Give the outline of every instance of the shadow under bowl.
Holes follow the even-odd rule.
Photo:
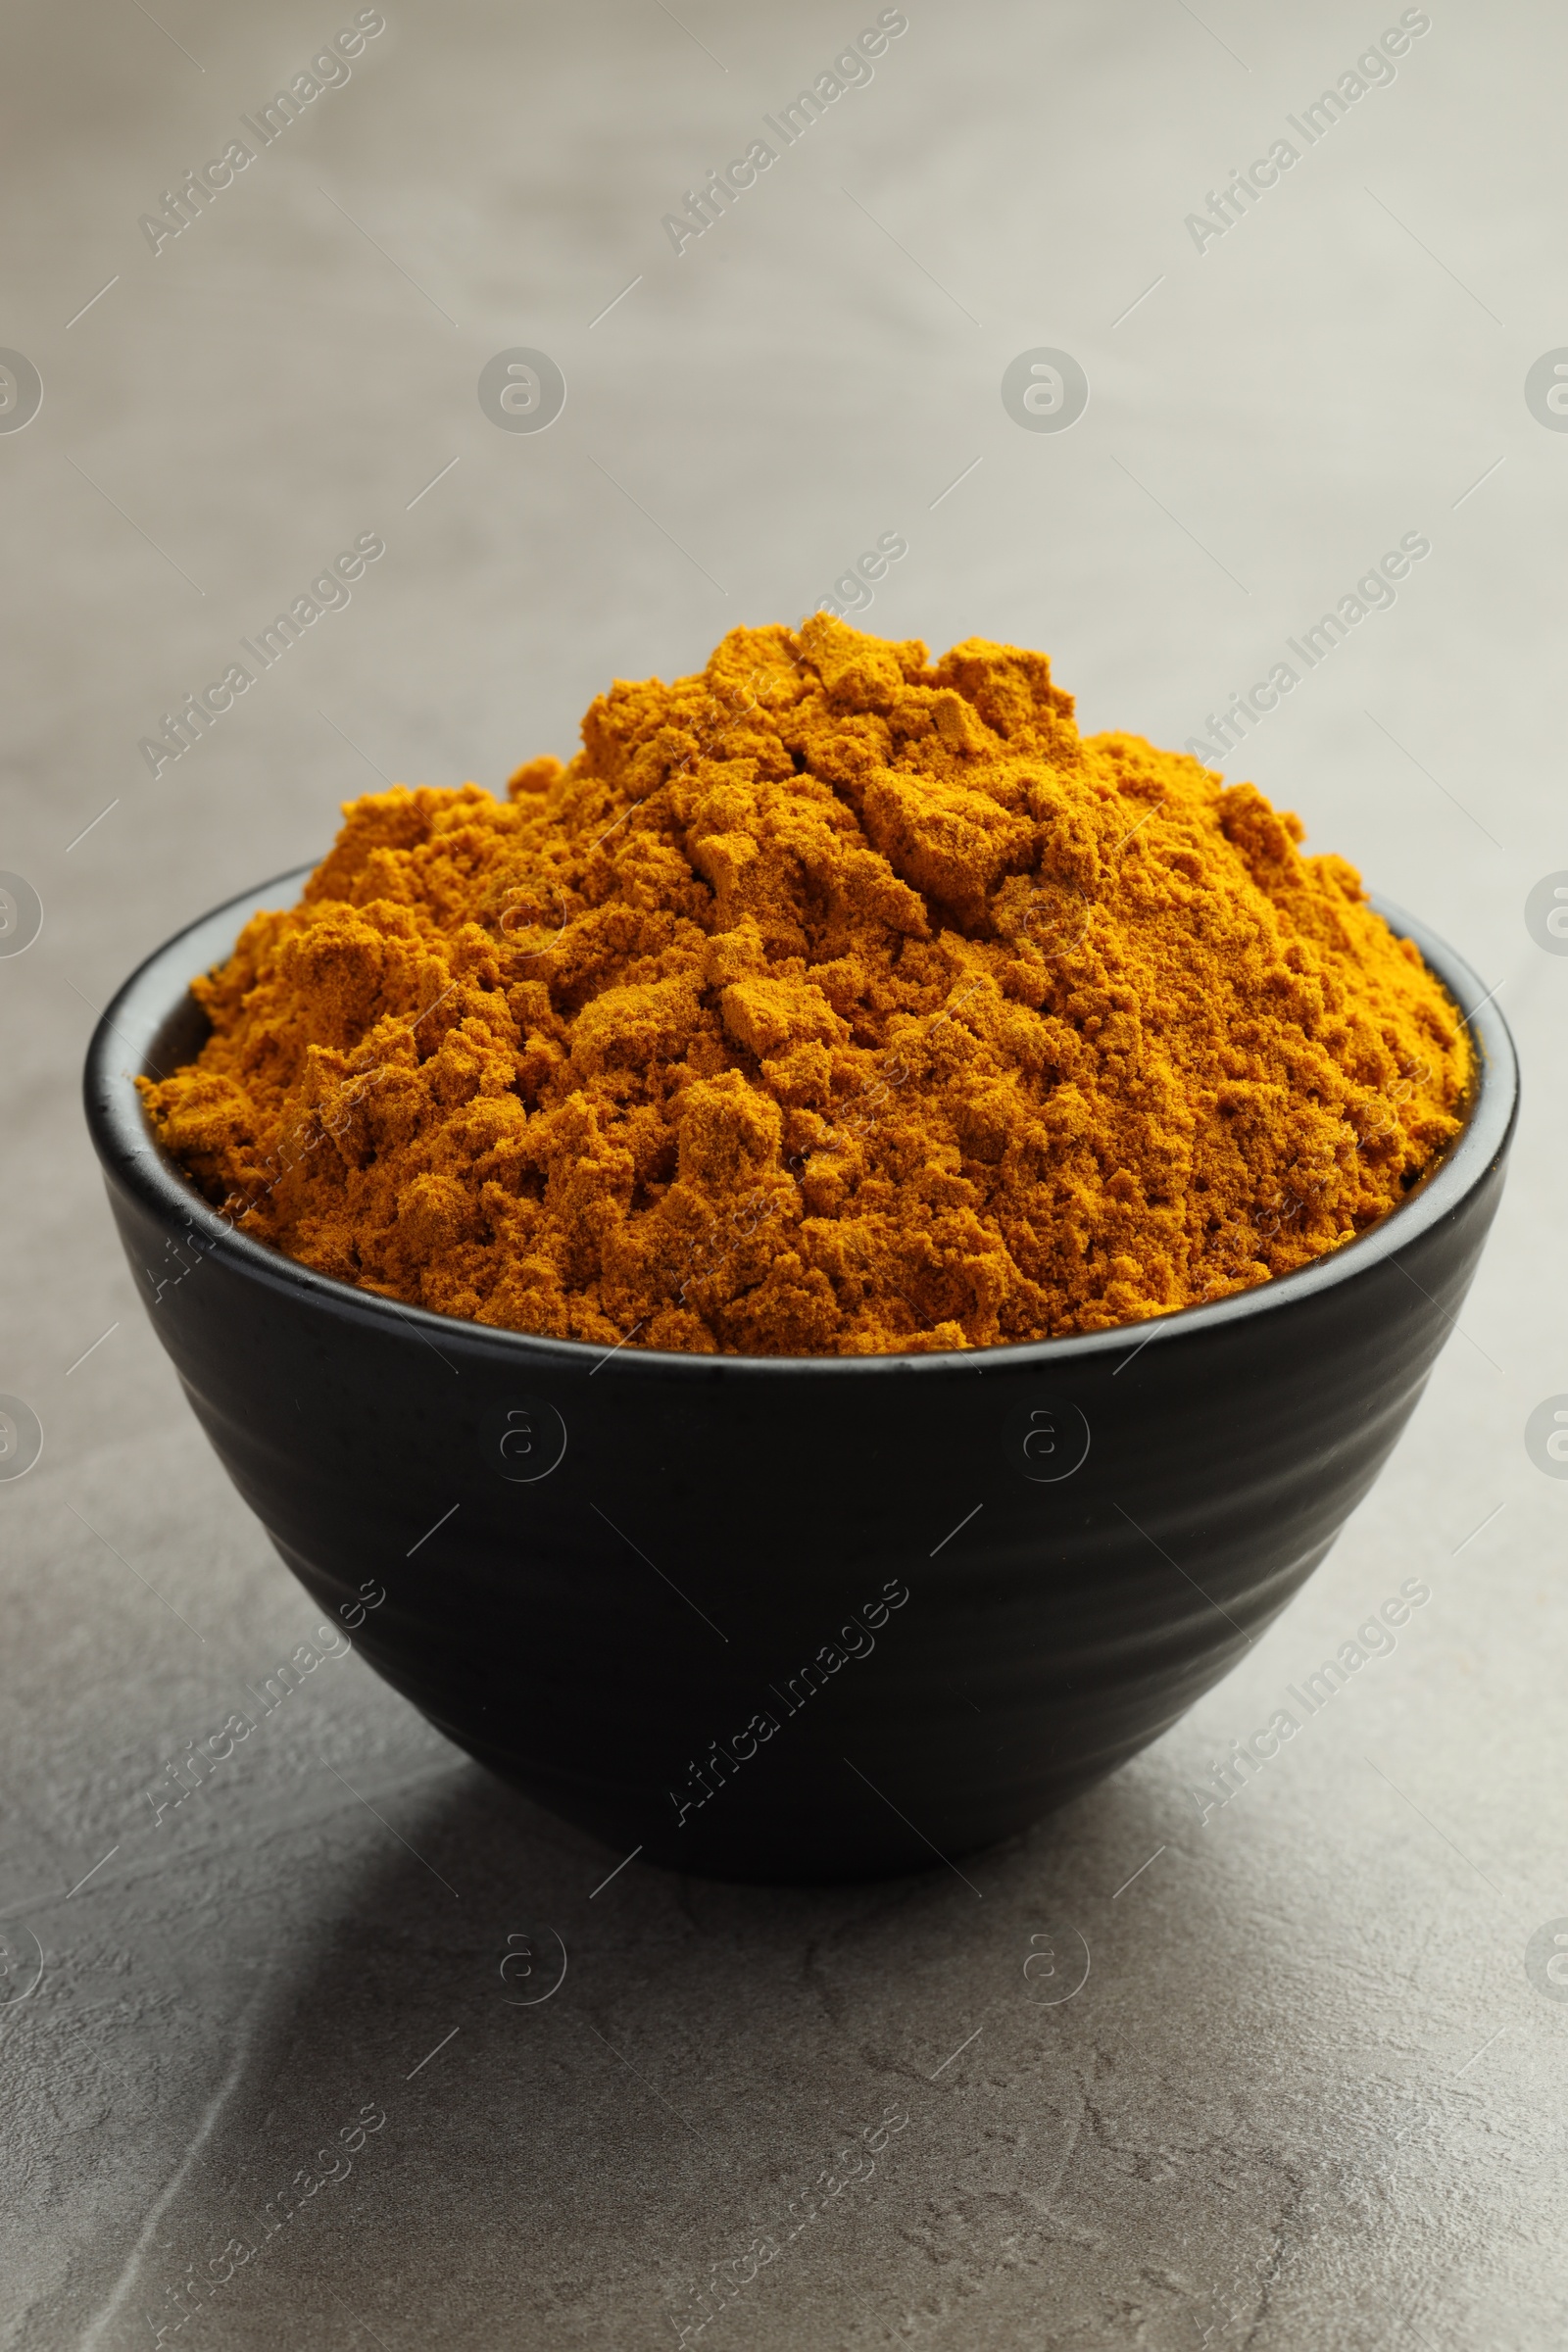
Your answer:
[[[1518,1101],[1514,1048],[1494,1003],[1470,1016],[1480,1072],[1466,1127],[1443,1160],[1377,1228],[1305,1268],[1221,1301],[1110,1332],[963,1353],[842,1358],[707,1357],[557,1342],[399,1306],[312,1270],[229,1229],[152,1138],[132,1080],[188,1061],[207,1034],[188,983],[224,958],[253,911],[296,900],[305,867],[237,898],[180,933],[139,968],[107,1009],[86,1059],[86,1113],[124,1248],[152,1322],[222,1464],[298,1579],[387,1681],[471,1755],[617,1851],[716,1878],[817,1881],[908,1872],[1015,1833],[1110,1772],[1171,1726],[1299,1589],[1378,1475],[1452,1328],[1499,1199]],[[1484,996],[1476,976],[1421,925],[1382,906],[1461,1007]]]

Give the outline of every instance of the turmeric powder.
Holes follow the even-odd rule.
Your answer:
[[[1120,732],[1084,740],[1042,654],[969,639],[932,666],[923,644],[880,641],[822,613],[802,624],[731,630],[699,676],[613,685],[587,712],[576,758],[530,760],[501,802],[477,787],[396,789],[346,805],[344,829],[294,908],[255,915],[225,965],[194,984],[212,1032],[196,1060],[143,1093],[161,1141],[240,1228],[331,1276],[451,1316],[602,1346],[791,1356],[961,1349],[1103,1329],[1238,1292],[1336,1249],[1394,1208],[1459,1131],[1473,1065],[1463,1021],[1413,947],[1394,937],[1342,858],[1299,855],[1302,826],[1256,791]]]

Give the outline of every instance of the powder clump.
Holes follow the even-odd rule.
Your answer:
[[[1082,739],[1044,655],[969,639],[932,666],[923,644],[882,642],[822,613],[801,626],[732,630],[699,676],[617,684],[587,711],[578,757],[519,767],[503,803],[476,787],[397,789],[347,805],[341,835],[294,908],[254,916],[226,965],[194,985],[213,1031],[196,1061],[142,1091],[159,1138],[239,1228],[329,1275],[438,1312],[600,1346],[789,1355],[960,1349],[1108,1328],[1246,1289],[1348,1242],[1393,1208],[1459,1132],[1473,1066],[1462,1020],[1412,946],[1392,935],[1343,859],[1301,857],[1302,826],[1256,792],[1122,733]]]

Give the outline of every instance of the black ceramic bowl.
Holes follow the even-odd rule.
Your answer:
[[[1015,1832],[1126,1761],[1212,1685],[1319,1563],[1391,1452],[1458,1312],[1498,1200],[1518,1096],[1513,1045],[1494,1004],[1472,1016],[1482,1075],[1467,1128],[1445,1160],[1376,1230],[1309,1267],[1215,1304],[1115,1331],[967,1353],[861,1358],[714,1358],[552,1342],[404,1308],[317,1273],[228,1230],[151,1139],[131,1078],[189,1059],[206,1034],[187,983],[223,958],[252,911],[295,900],[305,868],[235,900],[180,934],[139,968],[103,1016],[87,1057],[85,1105],[122,1241],[154,1325],[220,1459],[298,1578],[390,1683],[470,1754],[619,1851],[711,1876],[817,1880],[908,1871]],[[1384,907],[1462,1006],[1484,996],[1475,975],[1420,926]]]

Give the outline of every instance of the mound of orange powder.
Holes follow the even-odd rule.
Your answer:
[[[802,626],[732,630],[699,676],[616,684],[587,711],[577,758],[532,760],[509,790],[400,788],[357,802],[297,907],[255,916],[226,965],[194,985],[213,1030],[197,1060],[143,1092],[158,1136],[237,1226],[333,1277],[457,1317],[594,1344],[774,1355],[960,1349],[1106,1328],[1245,1289],[1339,1247],[1391,1210],[1459,1131],[1471,1070],[1469,1038],[1437,979],[1366,904],[1356,872],[1336,857],[1302,858],[1299,821],[1184,758],[1117,733],[1084,740],[1042,654],[970,639],[932,664],[923,644],[883,642],[821,613]]]

